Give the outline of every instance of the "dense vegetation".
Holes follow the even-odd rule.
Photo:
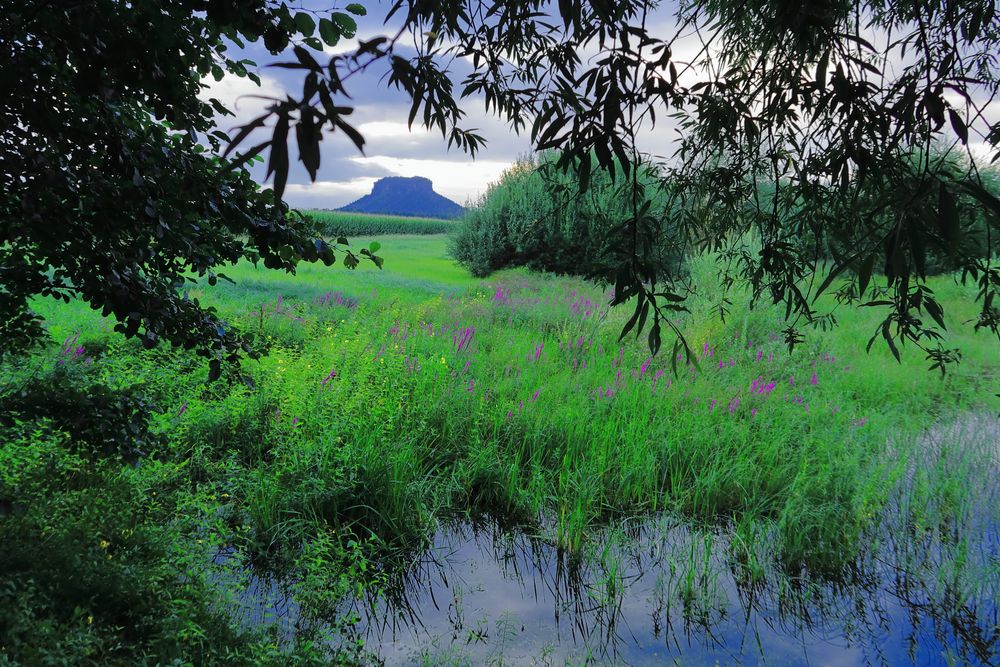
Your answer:
[[[498,269],[521,266],[563,274],[599,277],[612,281],[619,261],[616,251],[619,236],[631,221],[633,207],[631,181],[602,172],[593,176],[586,192],[578,192],[575,178],[555,168],[556,155],[544,154],[539,157],[523,158],[504,173],[464,215],[452,239],[452,255],[476,276],[485,276]],[[648,238],[651,254],[661,270],[677,272],[681,271],[682,253],[676,229],[664,228]],[[669,199],[651,165],[638,173],[646,192],[642,200],[650,202],[656,214],[670,220]]]
[[[893,489],[908,488],[898,535],[941,535],[934,568],[947,562],[965,601],[983,599],[997,582],[962,554],[979,544],[963,541],[972,501],[981,492],[960,446],[937,465],[906,473],[924,455],[917,434],[960,410],[1000,408],[982,389],[997,369],[996,345],[985,332],[952,334],[967,352],[966,363],[942,380],[911,355],[899,366],[881,349],[858,355],[856,339],[877,325],[874,316],[851,310],[834,335],[817,331],[790,355],[777,336],[783,314],[778,308],[747,309],[748,293],[743,288],[725,323],[709,317],[710,301],[677,322],[697,345],[700,366],[672,376],[667,358],[651,359],[643,344],[617,341],[625,314],[608,308],[608,294],[586,282],[507,270],[482,283],[446,260],[443,236],[385,238],[387,269],[345,274],[310,266],[293,279],[244,263],[230,271],[237,284],[198,285],[189,292],[268,347],[268,357],[242,365],[253,384],[222,381],[205,386],[206,361],[184,350],[143,350],[82,303],[40,304],[56,342],[21,363],[0,366],[0,543],[0,661],[36,663],[63,658],[125,664],[179,659],[199,664],[304,661],[367,655],[342,601],[356,596],[394,599],[394,573],[418,554],[440,521],[483,516],[523,527],[584,560],[603,556],[599,533],[624,519],[669,513],[685,520],[705,541],[718,531],[732,541],[724,561],[754,586],[794,581],[798,591],[841,579],[860,566],[887,511],[901,512]],[[301,615],[293,629],[241,615],[254,599],[250,574],[279,573]],[[971,291],[944,277],[933,284],[957,318],[974,316]],[[715,258],[694,260],[691,277],[709,293],[719,285]],[[675,562],[675,575],[697,589],[701,564],[693,558]]]
[[[454,221],[432,218],[395,216],[391,215],[358,213],[324,210],[308,210],[303,212],[316,223],[321,233],[329,237],[373,236],[391,234],[445,234],[450,232],[457,226]]]

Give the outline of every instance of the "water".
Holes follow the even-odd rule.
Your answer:
[[[951,656],[960,664],[986,664],[997,655],[997,611],[995,598],[971,600],[949,613],[949,600],[886,560],[846,584],[813,584],[770,572],[767,586],[747,582],[729,564],[726,536],[696,533],[681,525],[665,521],[626,528],[595,560],[575,563],[549,543],[528,536],[460,523],[438,532],[432,548],[406,573],[402,606],[381,602],[370,607],[357,603],[364,619],[356,631],[387,665],[452,662],[463,664],[583,664],[659,665],[675,660],[685,665],[764,664],[858,665],[863,664],[946,664]]]
[[[342,648],[363,640],[366,661],[384,665],[447,664],[560,665],[564,664],[683,665],[900,665],[997,664],[1000,639],[997,602],[1000,584],[1000,464],[1000,421],[980,414],[929,432],[918,443],[918,449],[880,524],[867,536],[868,547],[840,582],[781,570],[773,561],[775,535],[762,535],[749,549],[763,566],[754,577],[733,555],[747,550],[727,528],[696,528],[670,515],[623,522],[593,531],[581,557],[574,558],[555,546],[544,530],[540,536],[462,521],[443,524],[428,549],[396,573],[378,595],[341,602],[340,615],[357,614],[357,624],[330,640]],[[301,627],[300,611],[279,585],[251,579],[249,625],[271,620],[286,638]],[[911,517],[921,474],[937,467],[963,479],[960,507],[921,509],[924,518],[953,517],[915,527]]]

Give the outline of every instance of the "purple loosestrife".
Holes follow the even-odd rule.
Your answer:
[[[467,350],[475,334],[476,330],[475,326],[469,326],[456,332],[453,338],[453,343],[456,347],[456,352],[460,352],[464,349]]]
[[[811,377],[810,382],[811,385],[816,386],[818,385],[818,378],[816,373],[814,372]]]
[[[529,355],[528,360],[534,362],[538,362],[542,354],[544,347],[544,342],[543,342],[535,346],[533,354]]]
[[[186,401],[181,407],[178,413],[178,416],[182,416],[186,411],[188,407],[188,403]]]

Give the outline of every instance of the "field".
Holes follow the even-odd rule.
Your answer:
[[[398,234],[413,235],[446,234],[454,229],[457,222],[443,219],[355,213],[325,210],[307,210],[303,213],[313,219],[320,225],[323,234],[333,237],[346,236],[352,238],[363,236]]]
[[[139,660],[208,663],[323,661],[447,664],[659,664],[670,654],[692,663],[818,660],[829,630],[859,660],[989,662],[997,657],[998,399],[994,396],[1000,363],[996,339],[951,325],[948,344],[964,350],[961,367],[942,378],[912,349],[898,365],[884,345],[863,351],[879,319],[873,311],[841,311],[834,331],[814,331],[791,352],[780,342],[781,312],[764,306],[751,310],[738,298],[724,323],[701,301],[678,323],[695,349],[698,364],[672,373],[668,350],[652,359],[643,340],[616,340],[629,312],[609,308],[606,290],[579,280],[513,269],[478,281],[446,256],[446,236],[380,236],[386,269],[302,266],[295,277],[242,264],[226,272],[236,285],[194,286],[189,293],[268,345],[269,355],[243,365],[247,383],[234,376],[206,386],[207,363],[180,350],[143,351],[83,304],[39,303],[56,343],[23,365],[2,367],[0,383],[55,402],[98,384],[142,399],[126,409],[142,451],[137,463],[73,445],[80,431],[119,428],[121,402],[92,400],[92,421],[51,419],[9,430],[0,453],[0,496],[19,499],[0,520],[0,570],[19,573],[0,594],[4,650],[39,663],[65,652],[126,664]],[[933,282],[955,325],[973,318],[972,290],[942,276]],[[350,219],[344,233],[397,233],[396,222]],[[708,256],[693,263],[694,279],[710,293],[717,272]]]

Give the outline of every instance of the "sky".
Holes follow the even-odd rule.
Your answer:
[[[409,104],[406,94],[388,87],[382,79],[388,66],[352,78],[346,86],[353,99],[338,102],[355,108],[348,120],[366,139],[363,155],[343,134],[325,131],[321,147],[321,166],[315,183],[311,183],[307,172],[297,158],[297,149],[290,145],[290,170],[285,198],[292,206],[306,208],[337,208],[369,193],[374,182],[383,176],[423,176],[431,179],[435,190],[463,205],[474,201],[519,158],[531,153],[528,138],[515,136],[501,120],[484,112],[482,100],[468,99],[462,105],[467,114],[460,126],[466,129],[476,128],[489,142],[474,158],[454,146],[449,150],[440,132],[430,133],[415,121],[412,131],[407,127]],[[290,52],[275,57],[266,51],[261,40],[242,49],[231,47],[228,54],[236,59],[249,58],[259,65],[254,71],[262,78],[260,87],[248,79],[228,75],[217,83],[211,76],[204,79],[203,99],[217,98],[237,115],[217,118],[220,128],[228,132],[263,113],[269,102],[247,96],[284,97],[285,91],[300,95],[304,72],[267,66],[295,58]],[[382,22],[390,4],[370,1],[362,3],[368,8],[368,16],[358,17],[358,38],[365,39],[391,32]],[[357,37],[326,49],[327,54],[355,51],[358,45]],[[246,148],[270,137],[270,130],[260,130],[241,145]],[[397,44],[397,53],[405,57],[416,54],[412,47],[405,47],[405,38]],[[259,182],[264,182],[265,170],[261,164],[250,169]],[[453,72],[456,83],[465,74],[459,62]]]
[[[369,193],[374,182],[383,176],[423,176],[432,180],[435,190],[463,205],[473,202],[519,158],[531,153],[528,137],[515,135],[502,120],[485,112],[482,98],[470,97],[459,102],[467,114],[459,126],[474,129],[488,140],[475,159],[456,147],[449,150],[445,139],[415,123],[411,131],[406,123],[410,103],[404,93],[388,87],[384,80],[387,64],[351,78],[347,88],[353,99],[337,101],[355,108],[348,120],[367,139],[363,154],[342,134],[325,131],[321,147],[321,168],[314,184],[297,158],[297,148],[290,146],[290,171],[284,199],[293,206],[304,208],[337,208]],[[303,72],[269,66],[295,58],[290,52],[277,56],[270,55],[259,41],[241,48],[230,47],[230,57],[254,60],[262,84],[260,88],[249,79],[228,75],[219,82],[207,76],[202,98],[216,97],[237,115],[217,119],[220,127],[228,132],[262,114],[269,102],[251,96],[284,97],[286,91],[295,95],[301,92]],[[354,52],[360,39],[395,33],[401,19],[397,16],[388,26],[382,23],[391,3],[362,0],[369,13],[358,19],[358,37],[325,49],[327,54]],[[657,126],[643,138],[642,150],[653,155],[668,155],[677,132],[675,126],[660,113]],[[670,3],[663,3],[646,24],[652,34],[668,39],[675,30]],[[683,62],[701,48],[693,34],[675,43],[674,59]],[[452,64],[451,74],[456,86],[472,67],[460,58]],[[318,10],[330,9],[330,0],[302,0],[289,5]],[[270,129],[263,129],[250,136],[242,146],[251,146],[270,137]],[[397,43],[396,52],[406,58],[415,54],[404,38]],[[265,169],[261,164],[250,169],[259,182],[264,183]],[[996,122],[1000,105],[992,104],[988,110],[989,122]],[[987,155],[984,143],[973,151]],[[584,61],[593,54],[582,53]]]

